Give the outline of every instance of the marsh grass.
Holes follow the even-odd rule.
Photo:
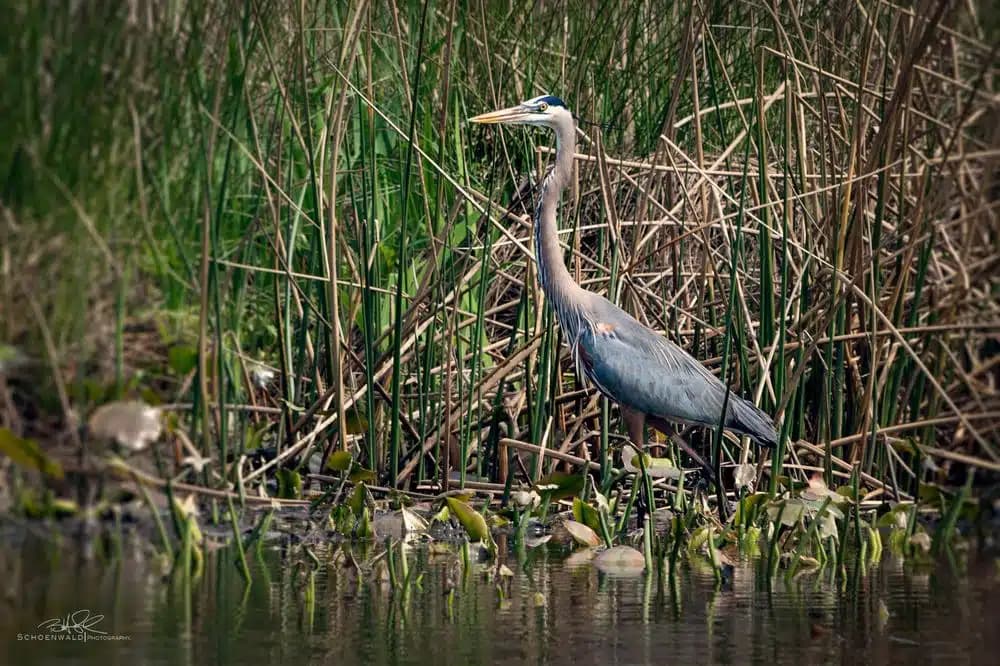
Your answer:
[[[583,125],[575,176],[560,212],[568,266],[582,284],[605,295],[700,358],[731,387],[777,417],[782,439],[771,457],[732,439],[683,434],[719,452],[720,473],[737,463],[757,462],[755,484],[776,496],[820,471],[831,488],[859,479],[867,499],[914,500],[923,483],[961,484],[969,467],[988,480],[1000,470],[1000,402],[997,397],[998,289],[996,27],[976,3],[858,4],[677,3],[209,2],[182,3],[19,7],[4,26],[1,161],[5,168],[0,226],[4,341],[38,360],[27,369],[0,372],[0,423],[54,445],[75,446],[76,415],[129,393],[184,405],[174,426],[211,464],[183,480],[210,488],[236,487],[238,499],[281,466],[306,474],[308,459],[346,449],[385,486],[462,485],[469,481],[533,483],[576,460],[596,462],[605,493],[613,477],[618,412],[577,380],[535,279],[530,228],[531,184],[551,155],[550,136],[520,131],[483,131],[464,122],[471,115],[547,91],[563,96],[578,114],[607,126]],[[261,446],[276,456],[257,470],[245,462]]]

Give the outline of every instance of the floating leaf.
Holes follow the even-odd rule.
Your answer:
[[[55,517],[65,517],[75,515],[79,512],[80,508],[77,502],[71,499],[63,498],[53,498],[51,501],[51,508],[52,512]]]
[[[582,523],[572,520],[566,520],[564,526],[576,542],[580,545],[588,547],[595,547],[601,544],[601,540],[593,529]]]
[[[329,456],[325,467],[330,470],[343,472],[350,469],[353,457],[349,451],[343,450],[338,450]]]
[[[4,428],[0,428],[0,451],[8,457],[19,466],[36,470],[51,478],[61,479],[65,476],[60,464],[46,455],[34,440],[17,437],[11,430]]]
[[[25,488],[18,496],[18,507],[28,518],[38,519],[62,518],[75,515],[79,512],[79,506],[74,500],[54,497],[51,489],[41,492],[34,488]]]
[[[478,541],[485,542],[490,539],[490,534],[486,521],[482,515],[467,504],[453,497],[445,497],[446,503],[452,515],[454,515],[466,531],[471,541],[476,542]]]

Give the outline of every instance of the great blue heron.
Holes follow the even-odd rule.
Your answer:
[[[777,436],[772,419],[750,402],[736,395],[728,395],[725,385],[682,348],[652,330],[602,296],[579,286],[568,273],[558,241],[556,213],[562,191],[570,178],[575,149],[576,120],[560,98],[544,94],[512,107],[470,118],[472,123],[534,125],[554,130],[557,148],[554,167],[542,182],[534,217],[536,256],[540,286],[555,313],[580,375],[586,377],[602,394],[619,405],[631,439],[640,448],[644,444],[646,423],[670,436],[670,421],[712,427],[718,426],[726,404],[725,428],[769,447],[776,444]],[[712,468],[681,440],[682,448],[712,475]]]

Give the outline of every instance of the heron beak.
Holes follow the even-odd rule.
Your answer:
[[[487,124],[512,123],[522,122],[533,117],[533,113],[522,106],[516,106],[475,116],[469,119],[470,123]]]

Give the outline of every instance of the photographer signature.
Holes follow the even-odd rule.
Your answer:
[[[68,614],[64,617],[53,618],[38,624],[38,629],[48,629],[50,633],[102,634],[106,633],[95,628],[97,624],[103,620],[105,616],[101,614],[92,615],[89,610],[83,609]]]

